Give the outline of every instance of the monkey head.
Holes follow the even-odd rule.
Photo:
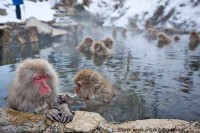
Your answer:
[[[98,73],[97,72],[90,69],[85,69],[79,72],[75,75],[73,80],[74,82],[77,86],[76,90],[76,94],[81,98],[89,99],[93,99],[91,98],[94,97],[94,92],[95,94],[96,89],[98,89],[98,85],[100,84],[102,80],[102,76]]]
[[[171,42],[171,39],[163,32],[159,33],[157,36],[159,44],[160,43],[162,43],[167,44]]]
[[[107,48],[106,48],[104,43],[100,41],[96,41],[98,42],[95,42],[93,48],[93,52],[94,54],[98,54],[101,55],[106,54]]]
[[[180,40],[180,37],[177,35],[174,36],[174,41],[176,41],[176,42]]]
[[[84,38],[84,40],[85,44],[89,47],[93,44],[94,40],[92,37],[88,36]]]
[[[102,40],[102,43],[103,41],[105,45],[108,49],[112,49],[113,45],[114,42],[112,38],[108,37]]]
[[[153,37],[154,35],[156,37],[158,33],[157,29],[152,29],[151,33]]]
[[[200,38],[198,33],[196,32],[191,32],[190,35],[190,42],[200,42]]]
[[[165,40],[165,34],[163,33],[159,33],[157,37],[158,37],[158,41],[162,41]]]
[[[56,73],[52,66],[45,60],[41,59],[26,59],[21,63],[17,69],[17,74],[19,75],[16,75],[17,79],[16,79],[18,83],[22,83],[23,87],[21,88],[27,88],[23,91],[27,91],[27,93],[31,93],[30,92],[34,95],[38,96],[38,92],[39,94],[40,97],[49,96],[51,93],[51,91],[56,91],[56,87],[58,82],[58,78]]]

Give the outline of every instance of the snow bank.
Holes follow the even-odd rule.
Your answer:
[[[48,1],[39,2],[35,2],[24,0],[24,5],[19,6],[21,7],[22,20],[20,20],[16,19],[15,8],[15,7],[12,2],[12,0],[0,0],[0,8],[6,9],[8,15],[6,16],[0,16],[0,23],[11,22],[21,22],[27,19],[27,18],[34,17],[38,19],[38,20],[49,21],[53,19],[53,15],[55,12],[55,10],[51,9],[51,6],[53,1],[51,0],[50,2]]]
[[[175,11],[173,15],[168,21],[165,25],[171,25],[172,22],[178,24],[184,24],[182,28],[188,30],[186,29],[200,30],[200,4],[197,0],[193,0],[193,3],[189,0],[136,0],[92,0],[92,3],[88,9],[91,12],[95,14],[99,14],[103,16],[105,20],[104,21],[104,26],[109,26],[113,25],[121,27],[127,27],[129,18],[133,18],[137,15],[138,15],[137,19],[141,20],[141,24],[140,22],[139,25],[144,25],[145,20],[153,16],[154,13],[161,4],[165,7],[163,16],[167,15],[171,9],[175,8]],[[115,5],[120,5],[120,1],[122,1],[122,3],[116,10]]]

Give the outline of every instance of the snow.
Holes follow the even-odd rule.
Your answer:
[[[173,27],[172,22],[182,26],[181,28],[187,30],[195,30],[200,31],[200,4],[198,0],[193,0],[193,2],[190,0],[93,0],[90,6],[84,8],[94,14],[102,16],[104,21],[103,26],[128,27],[130,19],[135,20],[137,15],[137,20],[139,20],[137,24],[139,28],[144,28],[144,24],[147,19],[153,16],[154,12],[158,9],[158,7],[162,5],[165,7],[163,16],[167,15],[172,9],[175,9],[173,16],[169,19],[165,25],[167,27]],[[34,17],[38,19],[38,20],[49,21],[54,19],[55,10],[51,9],[52,5],[58,0],[51,0],[40,2],[35,2],[24,0],[24,5],[21,5],[22,16],[22,20],[17,20],[15,13],[15,7],[12,3],[12,0],[0,0],[0,8],[6,9],[8,16],[0,16],[0,23],[11,22],[20,22],[26,20],[27,18]],[[82,0],[77,0],[78,3],[82,3]]]
[[[166,24],[166,26],[171,26],[170,22],[176,22],[174,23],[180,24],[184,23],[186,24],[182,27],[185,29],[195,30],[199,30],[200,32],[200,4],[195,6],[195,3],[197,3],[197,0],[194,0],[194,3],[189,0],[92,0],[92,2],[89,8],[88,9],[89,11],[95,14],[100,14],[103,16],[104,20],[104,26],[110,26],[114,25],[118,27],[127,27],[129,23],[128,19],[133,18],[137,15],[138,15],[138,20],[140,20],[140,23],[137,23],[139,27],[144,27],[145,20],[153,16],[154,13],[159,6],[162,5],[165,7],[164,12],[164,16],[167,15],[170,10],[174,8],[175,9],[175,13],[173,15]],[[120,1],[124,1],[124,3],[119,8],[115,9],[114,6],[115,5],[120,3]]]
[[[24,0],[24,5],[20,5],[21,9],[22,20],[19,20],[16,18],[15,7],[12,2],[12,0],[0,0],[0,8],[6,9],[8,15],[6,16],[0,16],[0,23],[11,22],[20,22],[24,21],[29,18],[32,17],[34,17],[38,19],[39,20],[48,21],[53,20],[53,15],[55,12],[55,10],[51,9],[51,7],[53,4],[53,3],[55,0],[39,2],[34,2],[26,0]]]

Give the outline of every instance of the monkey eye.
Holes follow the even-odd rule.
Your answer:
[[[45,74],[44,73],[43,78],[48,78],[48,76],[49,75]]]
[[[41,78],[41,76],[38,76],[34,77],[34,80],[40,80]]]
[[[82,86],[78,83],[76,83],[78,87]]]

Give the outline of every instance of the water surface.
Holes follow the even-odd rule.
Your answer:
[[[156,40],[153,40],[146,37],[144,33],[136,34],[129,31],[126,38],[122,37],[120,32],[118,32],[113,51],[116,52],[114,56],[103,60],[92,56],[83,54],[75,50],[76,45],[82,40],[83,36],[88,35],[92,35],[97,40],[98,40],[106,36],[112,36],[111,29],[109,28],[104,28],[98,27],[93,30],[91,29],[83,30],[77,33],[77,36],[63,36],[50,41],[47,40],[43,42],[45,46],[40,50],[39,54],[31,57],[39,57],[47,60],[53,64],[58,72],[61,81],[59,85],[59,92],[68,92],[68,94],[73,95],[74,93],[75,86],[72,80],[73,76],[79,71],[85,68],[90,68],[99,72],[112,82],[117,89],[119,95],[112,103],[95,107],[89,107],[83,110],[99,112],[101,114],[109,121],[124,121],[151,118],[163,118],[191,120],[200,120],[200,69],[200,46],[191,51],[188,45],[188,41],[189,35],[182,35],[179,42],[174,42],[161,48],[157,46]],[[17,64],[13,64],[0,66],[0,82],[1,86],[0,93],[0,106],[5,106],[5,98],[7,94],[7,88],[9,83],[14,75],[16,66],[22,59],[28,56],[17,56]]]

